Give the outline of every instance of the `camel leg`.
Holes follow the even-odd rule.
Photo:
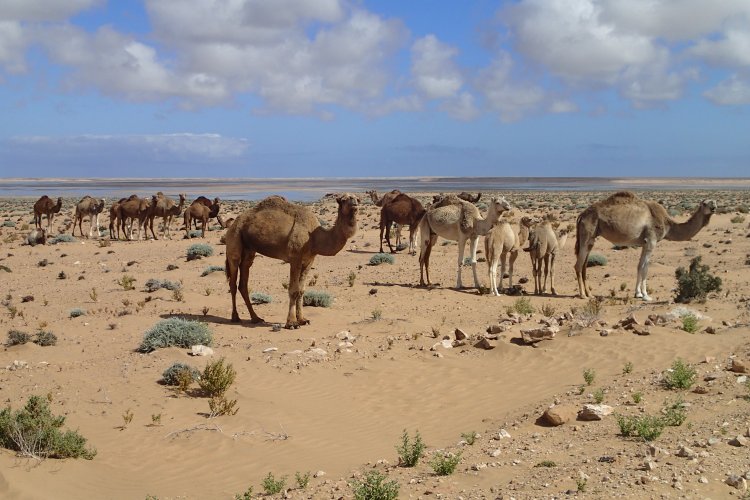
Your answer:
[[[408,251],[410,255],[416,255],[415,237],[419,227],[415,224],[410,224],[409,229],[409,249]],[[399,232],[399,238],[400,236],[400,230]]]
[[[287,320],[285,326],[286,329],[296,329],[300,326],[297,320],[296,311],[297,300],[302,298],[300,290],[301,286],[300,281],[302,269],[301,263],[297,262],[290,262],[290,277],[288,290],[289,292],[289,306]]]
[[[650,301],[652,300],[647,292],[646,286],[647,272],[651,254],[655,246],[653,239],[647,239],[642,249],[642,250],[637,270],[637,277],[635,295],[636,298],[641,298],[645,301]]]
[[[462,235],[459,235],[458,248],[457,273],[456,289],[463,289],[462,280],[462,267],[463,261],[466,242],[466,237]]]
[[[557,295],[554,284],[554,277],[555,259],[556,255],[554,253],[549,256],[550,267],[549,270],[550,277],[551,291],[552,295]]]
[[[478,242],[478,237],[476,234],[470,241],[470,248],[471,264],[475,287],[478,291],[480,289],[480,285],[477,272],[477,262],[476,258]]]
[[[385,226],[385,237],[391,254],[395,253],[390,240],[391,226],[392,225],[391,221],[388,221]]]
[[[240,278],[239,281],[239,291],[251,316],[251,323],[262,323],[265,321],[255,313],[249,296],[248,285],[250,268],[254,260],[255,255],[255,251],[243,247],[239,267]],[[239,317],[237,317],[237,321],[239,321]],[[234,313],[233,315],[233,322],[234,320]]]
[[[508,283],[509,289],[512,289],[513,285],[513,281],[512,281],[514,270],[514,264],[518,256],[518,250],[515,250],[510,252],[509,261],[509,279]]]
[[[499,295],[497,283],[497,268],[499,259],[493,255],[491,261],[488,255],[488,272],[490,292],[494,297]],[[502,274],[501,276],[501,288],[502,286]]]
[[[429,272],[429,260],[432,247],[437,239],[437,235],[432,235],[425,217],[419,226],[420,242],[420,254],[419,258],[420,272],[420,286],[430,285]],[[427,283],[424,279],[426,273]]]
[[[380,253],[383,253],[383,238],[385,229],[384,222],[382,215],[381,214],[380,229]]]
[[[201,238],[205,238],[205,233],[208,222],[208,220],[207,218],[203,218],[202,223],[202,231]]]
[[[550,258],[550,254],[545,254],[543,258],[542,258],[544,265],[544,274],[542,290],[542,294],[546,294],[547,285],[547,281],[549,270]]]
[[[303,317],[303,299],[307,281],[307,276],[312,266],[313,260],[307,263],[303,263],[300,274],[300,282],[297,300],[295,305],[297,322],[300,326],[310,324],[310,320]]]
[[[586,264],[593,245],[593,240],[590,242],[585,240],[579,231],[577,245],[578,250],[576,262],[574,266],[579,288],[579,298],[585,298],[591,296],[590,290],[587,285],[586,278]]]

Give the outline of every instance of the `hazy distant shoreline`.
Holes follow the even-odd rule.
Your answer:
[[[202,195],[227,199],[258,200],[272,194],[280,194],[290,199],[300,201],[315,201],[328,193],[349,191],[358,192],[373,189],[380,191],[398,189],[408,192],[475,191],[611,191],[624,189],[641,190],[750,190],[750,178],[642,178],[556,177],[421,177],[375,178],[278,178],[274,179],[234,178],[93,178],[80,179],[60,178],[0,178],[0,198],[38,197],[45,193],[51,196],[75,197],[88,194],[97,197],[123,197],[134,193],[143,196],[160,191],[172,196],[183,191],[190,197]]]

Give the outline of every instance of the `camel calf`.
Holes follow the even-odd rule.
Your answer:
[[[559,240],[548,218],[542,222],[534,226],[529,235],[529,246],[523,250],[529,253],[531,260],[535,284],[535,294],[537,295],[546,293],[547,281],[548,274],[550,278],[550,286],[552,295],[557,295],[554,285],[554,269],[556,254],[564,245],[567,239],[567,231],[562,232]],[[544,280],[542,283],[542,264],[544,264]]]
[[[498,261],[501,265],[499,289],[502,290],[502,284],[507,262],[509,271],[509,289],[513,286],[512,281],[514,266],[519,251],[526,243],[528,239],[530,228],[536,221],[529,217],[522,217],[519,230],[517,234],[508,222],[501,222],[494,226],[487,234],[484,241],[489,278],[489,287],[492,295],[499,296],[497,277]]]

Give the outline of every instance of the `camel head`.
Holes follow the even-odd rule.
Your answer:
[[[701,212],[705,215],[710,215],[715,214],[718,207],[716,201],[708,199],[701,201],[700,208]]]
[[[522,225],[528,228],[532,227],[534,225],[538,222],[538,220],[534,218],[526,216],[525,216],[521,218],[520,223]]]
[[[356,217],[361,200],[357,196],[346,193],[337,197],[336,200],[338,204],[338,216],[344,220],[354,221]]]
[[[106,202],[106,201],[104,198],[100,199],[98,206],[97,204],[95,208],[95,213],[101,213],[104,209]]]
[[[498,214],[511,210],[511,206],[509,202],[503,197],[497,198],[493,197],[490,201],[490,208],[494,208]]]

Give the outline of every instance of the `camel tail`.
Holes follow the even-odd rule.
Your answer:
[[[230,271],[229,260],[227,255],[225,258],[225,264],[224,268],[227,281],[229,282],[231,278]]]
[[[580,226],[581,220],[585,211],[580,214],[579,215],[576,220],[576,236],[574,249],[575,253],[574,255],[578,256],[580,245],[580,240],[582,232],[580,230]]]

